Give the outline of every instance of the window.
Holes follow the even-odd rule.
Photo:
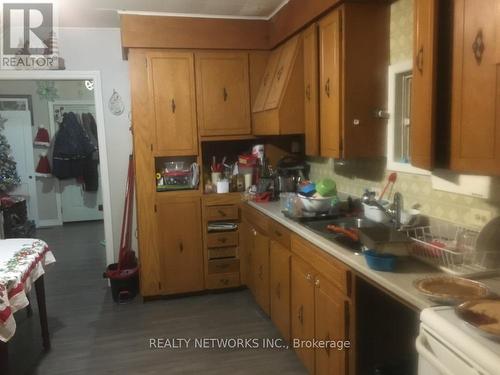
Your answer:
[[[387,136],[387,169],[397,171],[430,175],[430,172],[411,166],[410,142],[411,122],[411,102],[412,80],[412,62],[410,60],[389,66],[389,91],[388,95],[389,111],[389,116]]]

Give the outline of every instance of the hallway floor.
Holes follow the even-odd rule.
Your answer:
[[[229,350],[186,348],[182,349],[149,349],[150,338],[279,338],[279,334],[270,321],[260,310],[247,290],[225,293],[212,294],[143,303],[140,297],[128,305],[113,304],[107,282],[101,277],[105,267],[105,250],[99,243],[103,237],[103,224],[99,222],[88,222],[38,230],[37,236],[48,243],[58,262],[50,267],[46,275],[47,304],[52,344],[52,351],[43,354],[35,296],[32,292],[34,311],[33,318],[27,318],[25,311],[16,312],[17,333],[9,345],[11,369],[12,374],[58,375],[63,374],[235,374],[306,374],[305,369],[291,350],[277,349],[239,349]]]

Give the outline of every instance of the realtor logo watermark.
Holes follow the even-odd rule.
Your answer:
[[[0,0],[1,10],[1,36],[0,69],[34,70],[47,69],[58,69],[59,59],[57,48],[55,21],[56,21],[55,10],[54,4],[50,2],[32,2],[4,1]]]

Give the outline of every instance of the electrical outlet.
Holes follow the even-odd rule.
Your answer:
[[[492,216],[491,212],[487,210],[473,208],[473,209],[470,210],[470,224],[476,226],[481,227],[483,226],[491,220]]]

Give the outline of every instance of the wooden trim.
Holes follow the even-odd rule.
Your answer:
[[[202,18],[188,18],[161,16],[147,16],[123,14],[120,16],[122,48],[171,48],[194,49],[217,49],[250,50],[269,49],[268,25],[267,21]]]
[[[290,0],[269,22],[269,43],[271,47],[273,47],[281,43],[296,33],[323,14],[341,3],[343,0],[309,0],[305,1],[301,0]]]

